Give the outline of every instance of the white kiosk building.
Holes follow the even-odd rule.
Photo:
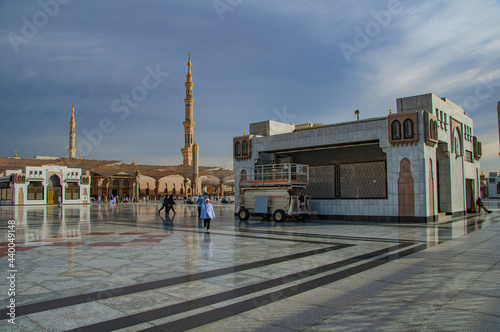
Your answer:
[[[7,170],[0,178],[0,205],[34,205],[57,204],[90,204],[90,173],[82,174],[81,168],[70,168],[65,166],[49,165],[42,166],[26,166],[18,170]]]
[[[397,99],[397,113],[382,117],[343,123],[326,125],[309,123],[297,126],[273,121],[267,121],[250,124],[250,134],[233,138],[233,149],[236,197],[240,191],[240,182],[246,180],[246,169],[255,165],[293,163],[310,165],[310,183],[303,193],[312,197],[312,209],[316,214],[341,219],[389,221],[417,221],[424,222],[437,221],[439,214],[464,215],[468,211],[475,211],[475,201],[479,194],[479,163],[482,153],[481,141],[474,136],[472,119],[465,114],[462,108],[445,98],[440,98],[433,94],[416,96]]]

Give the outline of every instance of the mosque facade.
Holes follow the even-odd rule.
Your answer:
[[[482,155],[482,142],[474,135],[472,119],[458,106],[448,99],[429,94],[396,99],[397,112],[382,117],[328,125],[308,123],[300,126],[272,121],[267,121],[250,124],[250,133],[233,139],[233,150],[235,181],[235,192],[241,194],[240,184],[244,182],[255,165],[293,163],[310,165],[309,185],[301,192],[312,197],[312,209],[318,216],[329,216],[339,219],[389,221],[393,222],[416,221],[428,222],[437,221],[440,215],[463,215],[476,209],[475,201],[479,195],[479,161]]]

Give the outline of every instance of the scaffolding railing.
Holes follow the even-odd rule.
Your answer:
[[[240,184],[247,186],[281,186],[304,187],[309,183],[309,165],[286,163],[284,164],[278,164],[258,165],[248,168],[243,168],[240,174]]]

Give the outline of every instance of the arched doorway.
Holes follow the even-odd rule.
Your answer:
[[[47,192],[47,204],[58,204],[58,203],[60,199],[62,203],[62,189],[60,181],[60,179],[57,175],[53,174],[49,179],[48,183]]]

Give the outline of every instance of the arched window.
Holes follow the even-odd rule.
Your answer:
[[[247,141],[243,141],[242,144],[242,154],[243,156],[248,155],[248,143]]]
[[[461,145],[460,132],[458,128],[458,126],[455,130],[454,140],[455,154],[460,155],[462,155],[461,149]]]
[[[392,122],[391,127],[391,132],[392,138],[393,140],[397,140],[401,139],[401,125],[399,121],[396,120]]]
[[[405,139],[409,139],[414,138],[413,121],[410,119],[406,119],[404,122],[404,137]]]
[[[246,170],[242,170],[241,173],[241,180],[242,182],[246,182],[247,180],[247,174]]]
[[[241,154],[240,142],[236,142],[235,145],[235,156],[240,156]]]
[[[437,121],[431,121],[430,131],[431,137],[431,139],[438,140],[438,126]]]

